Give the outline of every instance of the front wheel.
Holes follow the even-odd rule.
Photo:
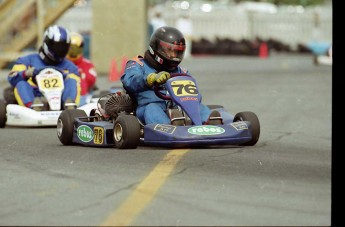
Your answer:
[[[0,99],[0,128],[4,128],[6,124],[7,119],[6,112],[6,104],[4,100]]]
[[[224,106],[222,105],[206,105],[212,110],[213,109],[224,108]]]
[[[78,109],[67,109],[62,112],[61,113],[58,119],[57,124],[57,135],[60,141],[63,145],[71,145],[73,144],[73,140],[74,122],[75,118],[83,117],[87,117],[85,111]]]
[[[256,144],[259,139],[260,133],[260,125],[259,120],[256,114],[252,112],[246,111],[248,112],[240,112],[235,115],[233,122],[244,121],[249,121],[251,124],[251,128],[250,126],[252,137],[253,138],[249,141],[240,145],[248,146],[252,146]]]
[[[132,115],[122,115],[118,116],[114,124],[113,134],[116,147],[122,149],[135,149],[139,145],[140,139],[140,124],[136,117]]]

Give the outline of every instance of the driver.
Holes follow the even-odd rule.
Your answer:
[[[43,110],[44,106],[44,100],[41,93],[39,91],[34,79],[41,69],[49,67],[53,67],[58,69],[63,72],[64,78],[64,90],[62,94],[62,100],[63,108],[75,108],[79,104],[80,94],[80,77],[77,66],[76,66],[70,61],[65,58],[70,46],[70,36],[68,30],[62,27],[55,25],[48,27],[44,33],[43,42],[38,52],[21,57],[18,58],[14,64],[8,76],[8,80],[12,87],[14,87],[14,95],[19,105],[34,109],[38,111]]]
[[[96,86],[97,73],[94,64],[90,60],[85,57],[83,53],[84,49],[84,39],[82,35],[78,33],[74,32],[70,34],[71,40],[71,44],[68,52],[66,58],[73,62],[77,66],[80,73],[81,81],[81,93],[79,106],[84,105],[87,103],[88,98],[92,96],[93,92],[97,87]]]
[[[185,51],[185,40],[183,34],[177,29],[173,27],[164,26],[157,29],[151,36],[149,46],[143,57],[139,55],[127,62],[124,73],[121,78],[121,81],[126,91],[136,100],[137,104],[136,114],[140,121],[144,124],[158,123],[163,124],[174,124],[173,118],[183,117],[180,111],[173,111],[168,114],[165,111],[167,107],[166,101],[156,96],[155,91],[151,88],[155,84],[164,84],[170,77],[170,73],[188,73],[188,70],[182,68],[179,65],[182,61]],[[218,124],[222,123],[218,119],[216,122],[210,121],[210,117],[220,117],[220,113],[217,111],[211,111],[207,106],[200,103],[201,117],[203,124]]]

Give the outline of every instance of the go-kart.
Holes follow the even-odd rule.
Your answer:
[[[315,41],[308,43],[308,45],[307,46],[312,53],[313,55],[313,61],[314,65],[327,65],[332,66],[332,43],[326,42],[316,42]]]
[[[63,73],[54,67],[42,68],[34,78],[39,90],[43,97],[44,103],[44,111],[38,111],[18,104],[14,96],[13,88],[9,87],[4,90],[4,96],[5,100],[0,99],[0,129],[6,126],[35,127],[56,126],[58,118],[63,109],[61,99],[62,93],[64,89]],[[91,109],[95,108],[97,104],[90,104],[77,108],[84,111],[85,113],[89,113]]]
[[[64,145],[68,145],[79,144],[88,146],[103,147],[114,147],[122,149],[134,149],[141,145],[179,148],[184,147],[216,145],[235,145],[252,146],[256,144],[259,138],[260,132],[260,123],[255,113],[251,112],[242,112],[238,113],[234,116],[227,112],[223,106],[219,105],[209,105],[209,109],[215,109],[219,111],[222,119],[222,123],[218,125],[203,125],[199,111],[200,96],[196,82],[189,74],[171,74],[171,78],[163,85],[154,87],[156,95],[167,101],[167,113],[170,111],[179,111],[181,115],[172,119],[173,123],[168,125],[164,124],[148,124],[144,125],[135,115],[135,110],[136,102],[126,91],[109,94],[100,98],[98,102],[98,108],[91,111],[90,116],[86,116],[85,112],[78,110],[65,110],[59,115],[57,126],[57,135],[60,141]]]

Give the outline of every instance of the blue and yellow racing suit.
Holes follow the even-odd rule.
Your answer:
[[[80,77],[77,66],[76,66],[70,61],[66,59],[60,63],[54,66],[48,65],[40,58],[39,54],[30,54],[23,57],[19,57],[13,66],[8,76],[8,80],[10,84],[14,87],[14,93],[18,104],[23,106],[30,107],[32,104],[35,97],[43,96],[38,89],[37,85],[31,78],[27,79],[25,75],[25,71],[31,67],[33,67],[36,69],[41,69],[49,67],[53,67],[58,69],[63,72],[64,82],[64,88],[62,96],[62,103],[64,104],[69,97],[73,101],[78,105],[80,100]]]
[[[163,124],[169,124],[171,123],[170,119],[165,111],[167,106],[166,101],[162,99],[157,96],[152,88],[148,86],[146,79],[150,73],[157,73],[155,69],[149,65],[143,57],[137,56],[127,62],[126,67],[124,73],[121,78],[121,81],[126,91],[132,96],[133,96],[137,103],[136,115],[140,120],[144,124],[158,123]],[[201,117],[203,122],[207,121],[211,111],[207,106],[200,103]],[[188,71],[178,66],[175,71],[169,71],[169,73],[188,73]]]

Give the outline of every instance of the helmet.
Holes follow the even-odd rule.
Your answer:
[[[57,64],[63,61],[69,49],[70,45],[70,38],[68,30],[62,27],[55,25],[47,28],[45,32],[44,31],[43,43],[39,51],[40,56],[43,61],[48,64]]]
[[[83,36],[78,33],[73,32],[70,36],[71,38],[71,44],[69,50],[67,54],[67,58],[72,61],[74,61],[78,59],[83,55],[83,51],[84,41]]]
[[[149,51],[154,60],[160,64],[164,68],[168,70],[172,70],[176,68],[181,62],[183,58],[186,46],[185,45],[185,40],[183,34],[177,29],[173,27],[164,26],[159,28],[152,34],[149,45]]]

